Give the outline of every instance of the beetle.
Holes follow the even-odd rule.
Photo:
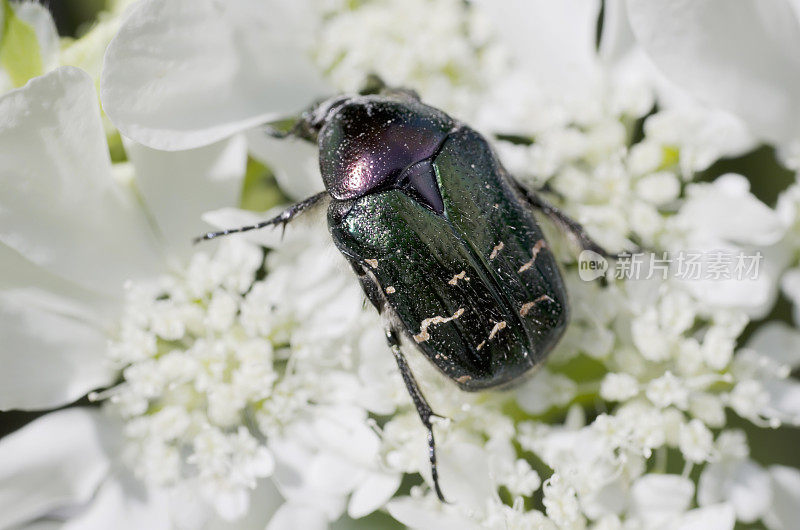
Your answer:
[[[299,214],[328,199],[327,219],[333,242],[352,267],[365,294],[386,321],[386,338],[408,391],[428,435],[428,453],[435,493],[444,502],[438,478],[435,441],[431,420],[435,415],[422,393],[400,348],[404,341],[416,346],[435,366],[465,392],[509,386],[521,380],[544,360],[564,333],[570,311],[565,289],[556,261],[531,210],[539,210],[572,235],[582,247],[606,255],[579,224],[520,184],[505,170],[486,139],[472,128],[423,103],[414,91],[380,85],[353,96],[337,96],[316,103],[303,112],[288,132],[270,131],[276,137],[294,136],[317,144],[325,190],[287,208],[280,215],[256,224],[204,234],[199,240],[276,225],[285,226]]]

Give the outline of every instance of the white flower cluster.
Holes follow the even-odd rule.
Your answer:
[[[759,424],[774,426],[799,420],[774,397],[776,385],[786,384],[789,368],[753,348],[734,355],[737,340],[756,308],[742,300],[770,300],[762,284],[753,285],[725,305],[674,281],[619,282],[604,286],[580,282],[569,269],[566,277],[575,315],[567,334],[545,368],[512,394],[463,395],[412,352],[412,364],[435,411],[450,420],[438,423],[442,484],[452,505],[440,505],[429,488],[413,488],[410,496],[389,501],[388,512],[409,527],[428,528],[442,523],[493,528],[620,526],[669,527],[707,518],[750,522],[767,516],[768,505],[732,505],[726,494],[738,478],[720,471],[720,466],[745,465],[766,477],[768,473],[747,459],[747,445],[738,432],[725,430],[725,407]],[[286,242],[271,252],[266,279],[251,283],[258,259],[228,267],[225,247],[211,260],[196,256],[184,278],[162,292],[151,292],[146,305],[132,310],[115,351],[128,351],[131,343],[149,345],[144,358],[119,357],[128,366],[111,400],[121,403],[141,470],[176,481],[192,469],[213,485],[211,499],[223,499],[222,491],[254,489],[256,477],[272,473],[269,445],[286,449],[299,442],[296,438],[281,439],[322,403],[333,401],[360,409],[354,420],[362,429],[370,425],[365,412],[391,417],[372,425],[381,436],[369,444],[374,454],[359,461],[384,479],[370,503],[365,489],[351,495],[350,516],[369,513],[392,495],[402,473],[429,476],[423,429],[386,361],[368,372],[368,358],[390,357],[381,342],[361,339],[370,324],[379,332],[377,320],[362,312],[359,291],[323,258],[331,245],[305,231],[302,246]],[[486,33],[484,13],[457,1],[436,3],[437,16],[415,17],[418,38],[409,41],[403,20],[431,6],[382,1],[332,11],[325,17],[316,59],[334,82],[347,91],[372,71],[392,82],[417,87],[425,99],[473,116],[487,132],[526,140],[496,143],[509,168],[533,186],[547,185],[559,201],[609,249],[630,248],[632,242],[651,248],[704,248],[727,239],[719,221],[703,230],[709,201],[758,213],[736,240],[769,245],[785,233],[777,214],[749,194],[742,178],[731,176],[712,184],[691,184],[692,177],[724,153],[737,151],[739,141],[704,130],[687,139],[683,134],[699,118],[667,109],[648,116],[656,94],[642,79],[619,76],[597,82],[594,91],[568,95],[521,89],[509,54]],[[566,263],[574,251],[554,234],[550,239]],[[695,465],[702,467],[702,496],[689,477]],[[321,444],[312,450],[326,461],[339,449]],[[540,511],[526,509],[536,494],[543,495]],[[586,407],[601,398],[610,410]],[[460,35],[443,47],[440,34]],[[549,423],[569,410],[565,425]],[[332,495],[322,488],[315,491],[318,501]],[[326,511],[328,520],[339,517],[341,508]],[[337,491],[340,497],[355,490],[352,485]],[[536,455],[538,470],[531,468],[530,455]],[[756,241],[771,230],[772,240]],[[368,45],[381,37],[382,47]]]
[[[491,37],[493,29],[484,15],[460,0],[398,2],[391,0],[380,0],[360,3],[321,1],[325,11],[322,28],[314,47],[315,60],[333,84],[342,91],[354,93],[362,88],[366,73],[379,74],[389,85],[413,87],[423,93],[429,103],[459,114],[467,114],[478,103],[477,99],[505,69],[508,63],[507,56]]]
[[[360,289],[342,273],[340,259],[320,259],[332,250],[330,245],[309,229],[264,260],[263,251],[250,243],[229,239],[211,256],[202,251],[195,254],[185,270],[172,273],[154,284],[135,284],[128,287],[127,303],[117,340],[110,345],[109,358],[121,371],[122,383],[92,398],[107,398],[110,410],[124,419],[127,462],[140,478],[154,485],[172,487],[189,483],[226,519],[235,519],[247,513],[250,495],[258,480],[272,475],[276,467],[273,449],[284,466],[295,457],[300,468],[313,462],[314,454],[286,455],[299,450],[291,435],[304,431],[327,449],[323,459],[335,459],[331,429],[344,429],[330,422],[351,420],[349,457],[358,460],[350,467],[376,467],[372,474],[381,477],[377,438],[366,418],[365,409],[386,415],[393,411],[392,392],[382,386],[392,384],[384,362],[378,360],[379,381],[372,381],[370,361],[358,355],[362,348],[368,352],[381,330],[376,316],[363,312]],[[368,485],[360,502],[375,510],[386,498],[372,499]],[[400,481],[398,475],[388,475],[389,491],[376,493],[390,496]],[[353,484],[330,497],[341,497],[358,488]],[[262,266],[266,267],[266,279],[255,280]],[[349,467],[339,460],[331,473]],[[358,371],[364,373],[365,381],[359,381]],[[354,502],[356,516],[361,508]]]
[[[142,478],[159,485],[171,485],[188,476],[198,476],[203,481],[209,500],[240,496],[243,489],[254,488],[256,479],[271,475],[274,465],[272,456],[244,426],[247,413],[257,419],[262,414],[260,404],[264,399],[280,390],[273,387],[278,377],[273,364],[272,343],[242,324],[234,331],[234,323],[262,260],[262,251],[243,245],[226,245],[214,260],[202,253],[195,255],[184,277],[173,277],[157,286],[132,285],[129,289],[126,311],[120,326],[120,339],[110,345],[109,355],[122,372],[123,383],[107,391],[108,401],[127,422],[125,430],[130,442],[127,448],[131,465]]]
[[[731,529],[738,523],[790,529],[800,521],[800,470],[758,461],[747,440],[753,429],[800,426],[800,330],[800,188],[796,182],[782,192],[774,208],[754,196],[744,175],[726,174],[709,183],[696,177],[715,162],[767,141],[788,167],[797,162],[797,132],[780,118],[794,115],[787,78],[748,62],[753,57],[783,58],[759,23],[800,16],[794,0],[762,10],[717,0],[693,3],[605,1],[600,39],[597,35],[600,1],[516,2],[509,0],[314,0],[283,3],[260,0],[140,0],[120,19],[119,11],[58,55],[52,22],[45,10],[24,5],[16,16],[35,28],[43,63],[38,73],[0,60],[0,87],[31,83],[0,97],[0,137],[9,145],[23,137],[39,150],[0,151],[10,169],[0,168],[0,215],[15,214],[0,232],[0,257],[17,289],[0,285],[0,326],[11,342],[8,374],[0,374],[0,408],[48,409],[65,405],[86,394],[104,402],[104,415],[84,407],[54,412],[0,441],[0,527],[58,518],[70,528],[111,528],[124,522],[146,528],[250,527],[272,530],[402,524],[413,529]],[[448,504],[433,492],[426,435],[385,342],[382,325],[314,212],[288,226],[284,238],[268,230],[188,250],[202,212],[236,204],[249,153],[271,166],[287,195],[321,190],[313,152],[287,142],[272,146],[255,126],[297,111],[318,95],[357,90],[369,73],[418,91],[424,99],[485,133],[509,172],[565,210],[608,250],[760,252],[766,258],[757,276],[743,281],[662,279],[581,281],[575,264],[576,246],[546,221],[543,227],[563,269],[572,318],[564,338],[534,375],[512,390],[462,393],[411,346],[405,349],[411,367],[434,411],[440,482]],[[125,166],[110,163],[93,82],[97,80],[107,117],[124,136]],[[226,208],[202,217],[224,227],[252,223],[254,214]],[[794,303],[794,325],[769,320],[780,292]],[[66,204],[41,191],[69,188],[84,202]],[[739,102],[759,104],[765,94],[786,95],[756,114]],[[733,92],[706,87],[724,85],[738,68],[745,72]],[[146,485],[146,494],[128,492],[130,470]],[[41,489],[29,504],[5,493]],[[753,53],[728,54],[747,38]],[[711,51],[692,49],[694,30]],[[119,186],[112,176],[122,169],[132,176]],[[106,447],[106,439],[122,438],[122,450]],[[41,366],[67,367],[41,378]],[[104,253],[81,254],[101,240]],[[2,186],[26,178],[36,186]],[[25,447],[45,447],[34,459]],[[95,226],[109,227],[98,241]]]

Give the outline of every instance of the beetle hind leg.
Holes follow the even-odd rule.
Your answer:
[[[280,225],[284,228],[292,220],[301,213],[311,208],[319,203],[322,199],[328,195],[326,191],[314,195],[289,207],[278,215],[270,219],[255,224],[213,232],[206,233],[194,239],[194,244],[201,241],[213,239],[217,237],[254,230],[270,226]]]
[[[530,205],[543,213],[560,228],[570,234],[576,240],[583,250],[590,250],[605,257],[612,257],[611,254],[593,240],[588,234],[581,224],[580,224],[558,208],[548,202],[535,193],[522,186],[518,181],[514,180],[514,184]]]
[[[442,417],[434,413],[421,391],[417,382],[400,348],[399,336],[392,328],[386,331],[387,340],[393,353],[402,377],[408,392],[417,410],[420,419],[428,432],[427,438],[428,442],[428,454],[431,467],[431,475],[435,492],[440,501],[447,502],[444,497],[439,483],[435,440],[431,421],[431,417]]]

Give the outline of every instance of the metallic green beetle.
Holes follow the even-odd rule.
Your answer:
[[[579,225],[515,181],[505,170],[482,135],[438,110],[422,103],[412,91],[382,87],[370,95],[338,96],[316,104],[303,113],[289,132],[275,136],[296,136],[318,144],[321,172],[326,190],[296,204],[278,216],[254,225],[206,234],[202,239],[286,223],[303,211],[329,198],[328,222],[333,241],[352,266],[368,299],[387,320],[386,336],[412,399],[427,430],[434,491],[444,501],[438,480],[431,410],[417,384],[400,349],[402,339],[419,348],[425,356],[464,391],[502,387],[519,381],[545,358],[565,331],[569,304],[559,270],[531,210],[538,209],[574,235],[583,247],[604,254]]]

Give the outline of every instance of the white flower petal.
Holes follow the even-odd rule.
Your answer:
[[[603,60],[611,63],[619,61],[631,52],[635,45],[635,39],[629,22],[625,0],[606,0],[603,11],[603,20],[600,47],[598,51]]]
[[[85,289],[30,262],[13,249],[4,244],[0,243],[0,269],[3,273],[0,277],[0,291],[26,289],[38,291],[46,295],[53,300],[58,300],[56,311],[73,315],[83,319],[103,323],[111,323],[111,319],[115,318],[119,309],[119,300]]]
[[[650,139],[664,144],[677,146],[680,151],[680,169],[685,176],[693,176],[696,172],[705,170],[720,158],[740,155],[753,148],[756,144],[746,125],[741,119],[726,111],[706,106],[656,72],[652,75],[657,88],[659,104],[666,108],[648,118],[645,124],[646,135]]]
[[[770,530],[788,530],[796,528],[800,517],[800,471],[794,468],[783,466],[770,466],[769,471],[772,480],[773,496],[773,501],[772,505],[764,517],[764,521]]]
[[[103,449],[98,431],[100,419],[97,412],[86,409],[73,408],[48,414],[6,437],[0,441],[0,526],[5,528],[43,517],[58,509],[78,506],[90,500],[109,468],[109,461]]]
[[[485,450],[475,445],[467,443],[458,443],[453,445],[440,448],[437,453],[438,461],[440,484],[449,502],[466,506],[480,506],[494,493],[493,482],[490,477],[488,454]],[[425,478],[429,480],[429,466],[422,467]]]
[[[402,478],[400,474],[394,473],[369,473],[352,494],[348,507],[348,515],[355,519],[362,517],[369,514],[383,506],[394,494],[399,486]]]
[[[770,308],[777,294],[776,279],[783,267],[785,258],[775,245],[785,234],[786,227],[776,212],[757,199],[750,191],[748,181],[740,175],[725,174],[710,184],[693,184],[687,190],[688,198],[678,214],[669,221],[675,232],[685,234],[668,244],[674,256],[681,254],[687,259],[695,252],[706,272],[698,277],[678,278],[681,283],[698,298],[713,306],[742,309],[755,318],[763,315]],[[728,268],[716,279],[708,273],[714,260]]]
[[[744,119],[756,134],[766,139],[781,142],[796,138],[800,132],[796,117],[800,112],[800,57],[795,51],[800,48],[800,24],[788,2],[780,1],[743,0],[738,2],[719,0],[696,1],[692,0],[628,0],[629,15],[634,34],[656,65],[670,79],[709,105],[727,110]]]
[[[209,504],[198,490],[199,485],[195,482],[186,481],[169,490],[169,510],[173,528],[189,530],[199,528],[206,530],[264,530],[266,521],[270,520],[284,501],[272,480],[260,480],[255,490],[250,493],[250,507],[245,516],[235,521],[226,521],[219,517],[213,506]]]
[[[791,424],[796,426],[800,426],[800,382],[793,379],[787,380],[769,380],[764,383],[764,387],[769,397],[769,403],[763,412],[768,416],[778,418],[783,422]]]
[[[747,347],[781,364],[794,368],[800,365],[800,332],[795,328],[783,322],[772,321],[759,326],[747,342]]]
[[[318,151],[315,145],[305,141],[293,138],[281,139],[272,138],[260,130],[256,129],[248,132],[248,144],[252,154],[258,159],[268,165],[273,172],[281,190],[293,199],[301,200],[324,189],[319,167]]]
[[[17,17],[31,26],[34,30],[36,34],[39,46],[43,69],[46,72],[56,67],[58,63],[58,57],[60,41],[54,21],[48,9],[42,5],[34,2],[26,2],[22,3],[13,3],[12,6]]]
[[[297,529],[310,530],[325,530],[329,528],[328,521],[323,511],[315,509],[314,505],[308,504],[302,504],[287,502],[280,507],[267,525],[266,530],[293,530]]]
[[[647,474],[638,479],[631,488],[634,512],[652,527],[667,523],[677,516],[683,513],[688,507],[694,494],[694,484],[687,478],[671,474],[659,475]]]
[[[752,523],[759,519],[770,504],[771,498],[771,491],[769,477],[766,471],[754,462],[749,460],[744,460],[739,462],[717,462],[709,464],[703,471],[700,477],[698,487],[698,505],[703,506],[709,506],[722,502],[726,502],[733,507],[738,520],[747,523]]]
[[[69,518],[62,528],[66,530],[105,530],[111,528],[118,530],[136,530],[145,528],[149,530],[169,529],[173,527],[170,520],[166,494],[148,489],[125,471],[113,477],[109,477],[100,487],[87,509],[75,516]]]
[[[446,507],[437,501],[433,506],[426,505],[422,500],[409,497],[399,497],[387,503],[387,511],[399,522],[415,530],[426,530],[430,529],[445,530],[476,530],[481,527],[459,512],[446,510]]]
[[[321,490],[314,482],[315,477],[311,475],[319,470],[312,470],[316,463],[316,455],[306,447],[302,447],[296,440],[287,439],[271,441],[270,448],[276,456],[276,468],[273,476],[279,490],[288,503],[303,506],[307,498],[313,498],[316,509],[324,516],[325,520],[336,520],[344,510],[344,499],[339,492],[334,492]],[[317,434],[312,431],[312,435]]]
[[[0,410],[49,408],[72,402],[91,390],[112,383],[115,372],[103,362],[107,339],[103,331],[81,319],[76,307],[48,293],[31,289],[12,290],[0,293],[0,336],[4,337],[0,355]]]
[[[694,185],[688,191],[688,199],[678,215],[693,228],[693,239],[699,244],[702,237],[708,242],[721,241],[746,245],[770,245],[776,243],[785,233],[786,229],[778,214],[755,197],[749,190],[749,184],[745,177],[735,174],[726,174],[719,177],[711,184]]]
[[[214,142],[282,114],[300,111],[325,90],[304,47],[313,40],[315,15],[307,1],[288,2],[249,0],[230,0],[222,3],[209,0],[144,0],[131,8],[106,53],[101,80],[101,91],[104,108],[114,124],[127,136],[150,147],[173,150],[190,148]]]
[[[733,530],[736,522],[736,518],[734,510],[730,504],[724,503],[713,505],[688,511],[681,519],[679,523],[676,527],[679,530]]]
[[[785,294],[793,303],[793,315],[795,324],[800,324],[800,268],[794,268],[785,272],[781,280],[781,289]]]
[[[482,0],[476,3],[491,17],[500,38],[505,40],[508,49],[514,54],[520,67],[525,69],[545,92],[555,97],[582,97],[597,86],[599,71],[595,48],[595,32],[600,4],[597,0],[563,0],[556,2],[545,0],[534,0],[522,3],[511,0]]]
[[[121,294],[124,280],[152,274],[161,267],[152,233],[132,197],[112,179],[110,161],[102,127],[93,82],[87,74],[73,67],[61,67],[45,75],[31,80],[27,85],[0,97],[0,240],[40,266],[91,290],[117,295]]]
[[[136,180],[146,204],[158,225],[166,247],[171,254],[186,257],[192,250],[192,239],[208,229],[208,225],[200,218],[206,211],[238,204],[242,182],[246,168],[247,148],[245,139],[240,135],[232,139],[200,148],[178,152],[167,152],[154,150],[139,144],[129,143],[126,150],[136,170]]]

